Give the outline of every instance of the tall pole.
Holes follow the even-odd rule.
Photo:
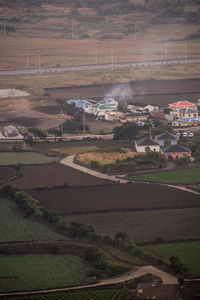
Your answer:
[[[187,40],[185,40],[184,45],[184,49],[185,61],[187,61]]]
[[[26,66],[28,69],[29,63],[29,48],[27,45],[26,52]]]
[[[169,57],[168,56],[168,44],[166,39],[165,41],[165,58]]]
[[[114,68],[114,61],[113,52],[113,48],[111,48],[111,59],[112,67],[112,71]]]
[[[85,136],[85,111],[83,109],[83,133]]]
[[[98,60],[98,52],[97,41],[95,41],[95,62],[97,66]]]
[[[134,23],[134,36],[135,42],[137,39],[137,34],[136,27],[136,23]]]
[[[39,49],[38,54],[38,64],[39,72],[41,75],[41,54]]]

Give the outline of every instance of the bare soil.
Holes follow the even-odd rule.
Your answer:
[[[200,80],[196,79],[191,80],[159,80],[139,81],[131,82],[130,86],[133,91],[133,95],[129,102],[137,102],[137,101],[150,104],[166,104],[180,100],[188,100],[196,102],[200,95]],[[58,88],[46,89],[51,96],[55,98],[90,98],[98,100],[105,96],[109,92],[113,86],[113,84],[105,84],[103,85],[79,86],[66,87]]]
[[[0,180],[5,180],[5,181],[9,179],[9,178],[14,176],[15,172],[14,173],[14,168],[5,166],[0,166]]]
[[[107,186],[102,186],[79,188],[66,188],[58,189],[36,190],[28,190],[27,192],[40,201],[41,204],[48,209],[56,211],[63,214],[78,213],[103,212],[110,211],[130,210],[153,209],[175,208],[200,206],[199,196],[191,193],[176,189],[171,188],[157,184],[144,184],[138,183],[134,184],[130,183],[130,184],[113,185]]]
[[[31,188],[35,187],[44,186],[52,187],[66,183],[70,186],[95,186],[99,185],[112,184],[112,181],[97,178],[88,174],[85,174],[79,171],[60,164],[55,163],[53,164],[46,164],[38,165],[24,166],[20,169],[22,169],[23,177],[17,179],[12,183],[16,186],[21,189],[26,188]]]

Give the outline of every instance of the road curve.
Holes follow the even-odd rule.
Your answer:
[[[114,175],[109,175],[98,172],[87,168],[74,163],[73,161],[75,156],[76,155],[71,155],[73,156],[68,156],[61,160],[60,163],[67,166],[71,167],[78,170],[96,177],[108,180],[115,181],[119,183],[125,183],[129,182],[127,180],[118,178]]]
[[[4,70],[0,71],[0,76],[14,76],[35,75],[50,74],[61,73],[78,72],[82,71],[99,70],[129,69],[133,69],[137,67],[149,67],[165,65],[191,64],[195,64],[200,63],[200,59],[197,58],[193,59],[170,59],[166,60],[148,61],[133,62],[129,62],[110,64],[99,64],[87,65],[67,66],[51,68],[30,69],[8,70]]]
[[[149,273],[157,276],[161,278],[164,285],[172,284],[176,284],[178,283],[177,278],[176,278],[161,270],[151,265],[147,266],[145,266],[139,267],[136,271],[134,267],[134,269],[128,272],[113,278],[102,280],[96,283],[83,285],[79,286],[62,288],[49,289],[45,290],[38,290],[34,291],[20,292],[0,293],[0,297],[13,295],[25,295],[42,294],[65,291],[82,290],[82,289],[98,287],[107,286],[120,283],[125,282],[144,275]]]

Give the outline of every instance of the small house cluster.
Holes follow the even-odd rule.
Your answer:
[[[155,139],[153,139],[149,137],[144,138],[140,140],[135,141],[135,148],[137,152],[141,153],[145,153],[147,149],[151,150],[152,151],[163,153],[166,157],[168,159],[173,159],[183,157],[187,157],[185,156],[191,157],[191,150],[178,144],[179,135],[177,133],[176,135],[168,132],[165,132],[161,134],[156,136],[155,135]],[[166,146],[169,142],[170,145]]]

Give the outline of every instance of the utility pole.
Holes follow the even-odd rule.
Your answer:
[[[185,40],[184,45],[184,51],[185,61],[187,61],[187,40]]]
[[[74,36],[74,26],[72,22],[71,34],[72,40]]]
[[[95,41],[95,60],[96,66],[98,63],[98,52],[97,41]]]
[[[85,112],[83,108],[83,133],[85,136]]]
[[[41,74],[41,54],[39,49],[38,54],[38,62],[39,74]]]
[[[27,45],[26,50],[26,68],[28,68],[29,64],[29,48]]]
[[[113,52],[113,48],[111,48],[111,59],[112,67],[112,71],[114,68],[114,61]]]
[[[137,39],[137,34],[136,27],[136,23],[134,23],[134,36],[135,42]]]
[[[169,57],[168,56],[168,43],[166,39],[165,41],[165,58]]]

